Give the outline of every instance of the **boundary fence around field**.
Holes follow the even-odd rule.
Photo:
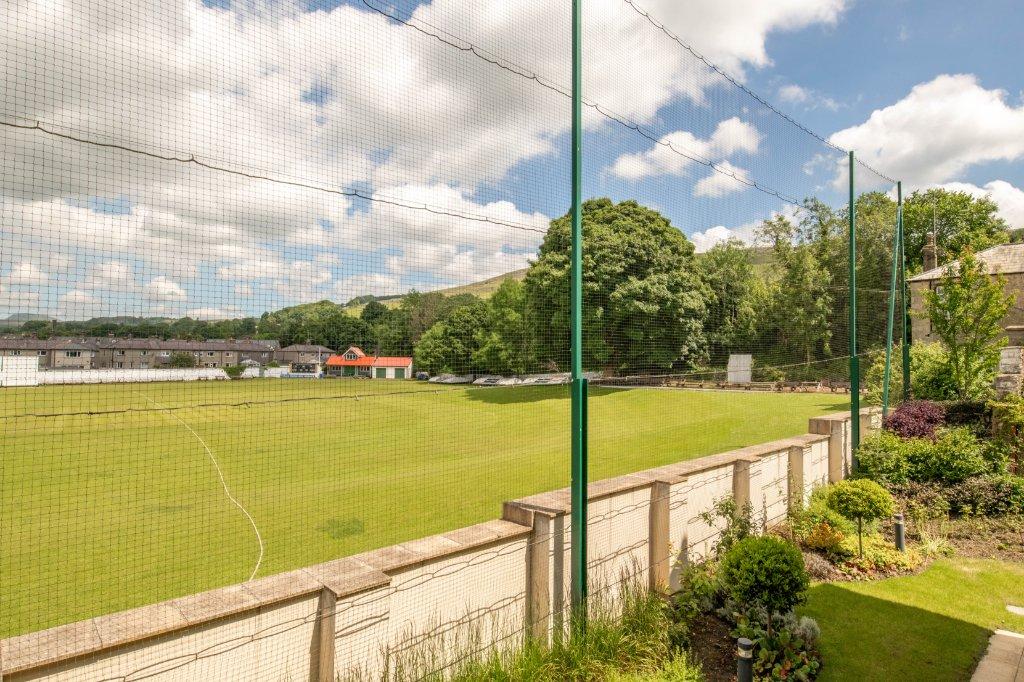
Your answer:
[[[545,642],[567,631],[570,587],[570,492],[568,488],[505,502],[500,519],[276,575],[0,641],[0,677],[6,682],[34,680],[187,680],[227,678],[243,669],[249,678],[331,681],[338,679],[387,679],[405,657],[444,668],[475,651],[514,646],[529,636]],[[588,491],[588,567],[594,584],[614,593],[627,575],[655,589],[674,589],[681,565],[708,555],[722,532],[707,516],[719,500],[732,496],[740,505],[748,503],[761,530],[782,521],[791,507],[806,500],[814,487],[843,479],[851,470],[851,413],[843,412],[810,419],[806,434],[590,483]],[[861,409],[858,427],[865,433],[881,427],[880,408]]]

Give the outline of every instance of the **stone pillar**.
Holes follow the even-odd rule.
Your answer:
[[[733,478],[733,498],[738,510],[742,510],[747,505],[751,503],[750,494],[750,461],[744,460],[739,460],[734,463]]]
[[[310,669],[310,682],[335,682],[335,648],[336,614],[337,597],[331,589],[327,588],[320,591],[316,621],[311,649],[312,657]]]
[[[831,484],[837,482],[845,478],[848,449],[847,439],[848,435],[848,419],[813,418],[809,422],[809,433],[829,436],[828,447],[828,479]]]
[[[655,481],[651,487],[651,494],[649,520],[649,586],[652,591],[663,592],[668,588],[669,582],[671,556],[669,522],[669,505],[671,485],[664,481]]]
[[[802,508],[804,501],[805,465],[806,449],[801,445],[794,445],[789,448],[788,469],[788,510],[793,511]]]
[[[553,516],[540,512],[533,512],[532,529],[529,539],[526,594],[528,637],[546,646],[549,640],[551,609],[550,587],[551,583],[551,566],[550,555],[551,549]]]

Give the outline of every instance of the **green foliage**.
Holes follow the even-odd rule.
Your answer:
[[[998,366],[1000,350],[1006,340],[1002,322],[1014,297],[1004,292],[1005,280],[1002,276],[988,276],[983,265],[969,250],[963,253],[957,265],[948,269],[941,278],[939,286],[925,293],[925,305],[933,332],[944,342],[949,355],[947,364],[958,399],[973,400],[987,395]]]
[[[828,495],[828,506],[847,518],[857,521],[858,548],[860,556],[864,558],[863,524],[893,515],[895,508],[894,500],[890,492],[877,483],[867,479],[848,479],[837,483],[830,487]]]
[[[959,514],[967,514],[993,516],[1008,514],[1024,514],[1024,477],[1008,474],[987,474],[966,479],[959,483],[948,487],[944,491],[944,495],[952,509]]]
[[[260,338],[271,338],[280,340],[282,347],[294,344],[317,344],[326,346],[336,350],[345,350],[349,345],[367,346],[371,338],[371,328],[365,321],[351,316],[341,307],[327,300],[284,308],[272,313],[266,313],[261,317],[258,328]]]
[[[171,354],[169,359],[168,366],[172,368],[194,368],[196,365],[196,358],[192,353],[182,352],[176,352]]]
[[[707,355],[707,342],[703,327],[706,291],[693,266],[694,245],[662,215],[631,200],[616,204],[608,199],[591,199],[582,205],[584,241],[582,258],[584,283],[583,300],[584,367],[591,369],[630,371],[694,366]],[[566,369],[569,361],[569,319],[570,218],[568,214],[552,221],[537,255],[524,280],[528,315],[533,332],[536,358],[544,365]]]
[[[920,448],[911,451],[910,465],[913,479],[920,481],[937,481],[949,484],[959,482],[976,475],[989,471],[991,466],[986,457],[987,446],[977,438],[971,429],[963,427],[942,430],[932,447]]]
[[[505,280],[487,301],[486,321],[475,333],[476,350],[473,355],[473,364],[489,373],[508,375],[525,373],[530,363],[530,339],[526,324],[526,300],[524,287],[517,279]]]
[[[956,389],[948,368],[949,356],[941,343],[914,342],[910,347],[911,363],[911,390],[913,399],[940,401],[953,400],[956,396]],[[882,402],[884,372],[884,349],[878,349],[868,354],[867,365],[864,382],[866,391],[865,402],[879,406]],[[890,384],[890,405],[898,404],[906,399],[903,392],[902,344],[896,342],[893,348]]]
[[[881,486],[873,481],[865,479],[852,479],[839,482],[830,487],[828,495],[828,506],[848,519],[868,522],[888,517],[894,513],[894,501],[891,493]]]
[[[944,262],[956,259],[969,250],[976,252],[1008,241],[1009,235],[1008,226],[998,214],[998,205],[988,197],[975,197],[965,192],[953,191],[935,188],[923,191],[916,191],[904,200],[903,217],[906,255],[909,269],[916,271],[923,267],[923,251],[929,231],[936,231],[936,240]]]
[[[777,612],[784,613],[803,601],[805,593],[809,585],[809,578],[804,566],[801,552],[795,545],[780,538],[771,536],[751,536],[738,541],[724,556],[721,563],[720,578],[723,589],[735,602],[745,608],[759,606],[771,613]]]
[[[688,563],[681,568],[679,576],[679,589],[673,597],[672,602],[674,621],[682,625],[684,630],[692,620],[701,614],[709,612],[715,607],[720,595],[720,585],[715,574],[716,562],[712,561],[704,561],[696,563]]]
[[[856,530],[855,526],[846,518],[827,505],[830,492],[830,486],[819,486],[813,489],[807,505],[791,512],[790,517],[790,525],[796,538],[801,542],[822,525],[825,524],[835,531],[845,535],[853,534]]]
[[[755,335],[758,319],[756,288],[760,285],[752,263],[751,250],[738,240],[732,239],[713,247],[704,254],[700,254],[696,262],[698,272],[707,289],[705,331],[708,341],[710,359],[717,362],[725,361],[731,351],[749,341]]]
[[[930,450],[934,444],[924,439],[904,439],[889,431],[881,431],[862,440],[858,453],[858,475],[888,486],[902,485],[912,478],[911,471],[911,461],[917,462],[927,459],[926,450]]]
[[[600,680],[619,682],[646,680],[669,682],[698,682],[702,679],[699,669],[688,662],[684,653],[673,650],[668,635],[671,625],[667,604],[660,596],[634,585],[626,585],[620,604],[603,603],[595,598],[585,634],[563,639],[557,637],[549,648],[530,640],[523,646],[507,651],[480,655],[481,651],[494,652],[493,648],[471,636],[464,641],[452,641],[442,638],[388,657],[388,670],[383,679],[419,679],[437,682],[450,680],[454,682],[512,682],[522,680],[545,682]],[[446,661],[464,661],[448,674],[440,671]]]
[[[1008,396],[1000,401],[992,403],[994,435],[997,442],[1003,446],[1010,457],[1014,458],[1018,463],[1019,468],[1024,462],[1024,396]]]
[[[445,373],[466,373],[475,371],[478,367],[474,360],[479,357],[480,346],[477,332],[485,325],[488,314],[488,307],[486,303],[477,299],[474,304],[457,308],[444,319],[430,327],[415,346],[415,364],[418,369],[434,374]]]
[[[238,379],[244,371],[245,367],[241,365],[233,365],[231,366],[227,366],[223,368],[226,374],[232,379]]]
[[[808,617],[798,617],[791,611],[784,614],[771,614],[758,608],[737,616],[736,625],[731,634],[734,638],[745,637],[754,642],[754,678],[758,681],[791,680],[803,682],[813,680],[821,669],[822,661],[816,646],[821,632],[816,621]]]
[[[741,507],[737,505],[732,495],[717,500],[710,510],[701,513],[699,517],[707,525],[721,529],[718,539],[714,546],[713,553],[716,558],[720,558],[732,548],[739,541],[751,535],[753,526],[752,515],[752,508],[749,503]]]

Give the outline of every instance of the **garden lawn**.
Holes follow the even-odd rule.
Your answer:
[[[1006,610],[1006,604],[1024,605],[1024,564],[983,559],[957,559],[938,560],[920,575],[869,582],[819,584],[811,588],[808,601],[799,613],[816,618],[822,630],[821,644],[824,666],[820,681],[926,681],[933,682],[969,680],[976,664],[985,650],[991,631],[1001,628],[1024,633],[1024,617],[1013,615]]]
[[[232,494],[252,514],[266,547],[256,576],[263,576],[496,518],[502,501],[568,485],[568,387],[496,388],[447,387],[411,381],[267,380],[4,388],[0,395],[0,637],[25,632],[246,580],[255,568],[260,550],[251,523],[225,494],[212,454]],[[831,395],[594,388],[589,405],[591,479],[599,479],[806,432],[808,417],[845,408],[845,398]]]

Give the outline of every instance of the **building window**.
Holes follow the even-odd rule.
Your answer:
[[[44,357],[47,355],[47,351],[45,350],[39,350],[38,353],[38,355]]]
[[[76,358],[81,356],[81,351],[65,351],[65,356],[71,358]]]
[[[123,368],[124,363],[122,362],[116,362],[115,364],[116,368]]]
[[[224,353],[225,357],[230,357],[232,356],[232,352],[226,352]]]
[[[212,351],[208,351],[207,354],[208,357],[212,357],[216,354]]]
[[[11,351],[11,353],[12,356],[19,356],[21,355],[21,351],[19,350],[15,350]]]
[[[125,351],[123,350],[117,350],[116,353],[116,355],[120,356],[124,356],[125,355]]]
[[[140,350],[140,356],[147,356],[149,353],[150,352],[146,350],[142,350],[141,352]]]

